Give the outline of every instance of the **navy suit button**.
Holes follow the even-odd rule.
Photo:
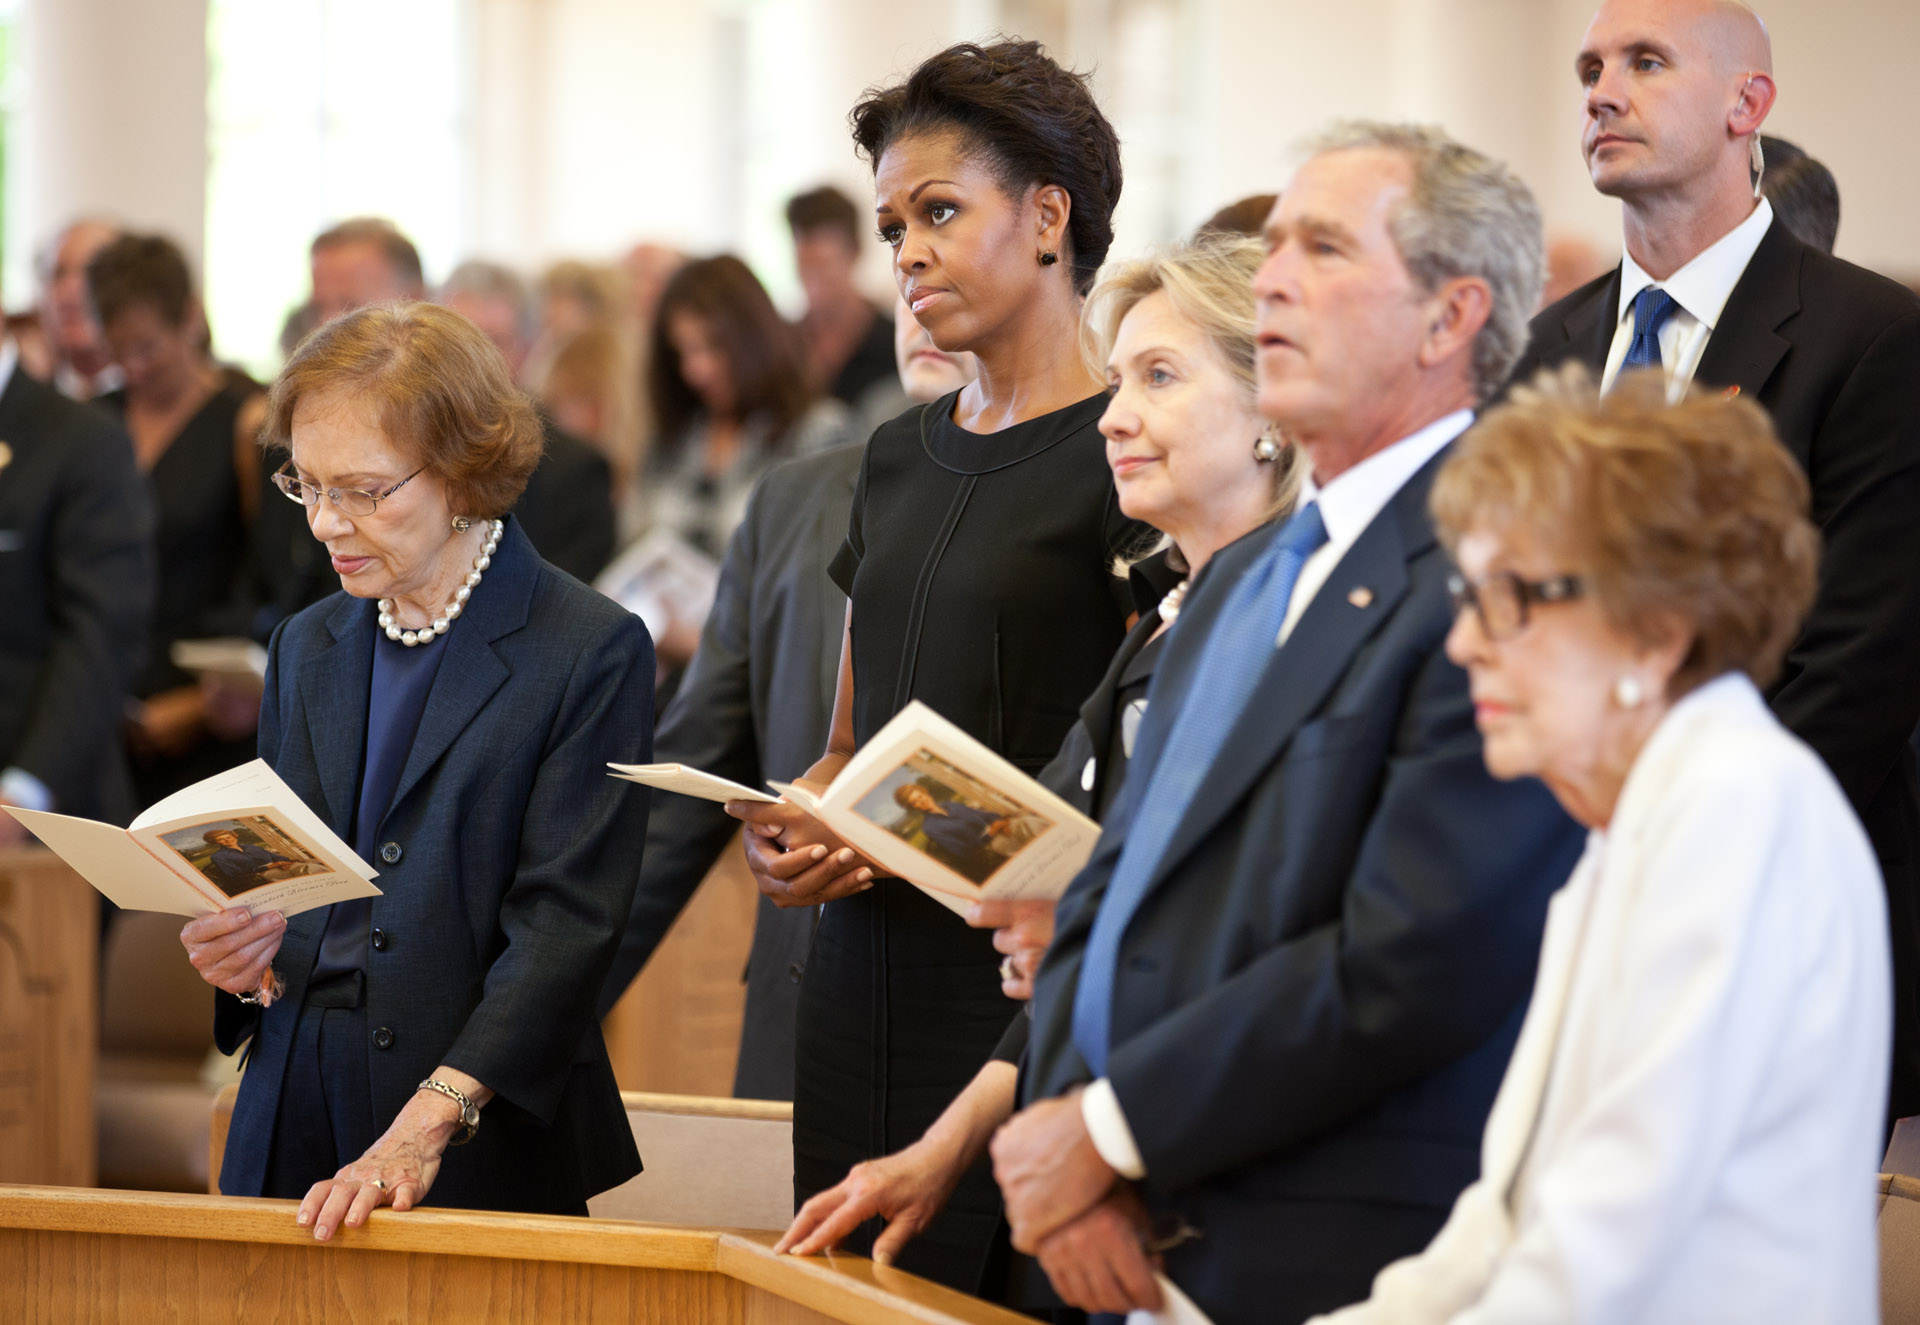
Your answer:
[[[374,1045],[377,1049],[384,1050],[391,1048],[395,1040],[394,1034],[388,1027],[380,1027],[374,1032],[372,1037]]]
[[[1134,972],[1143,973],[1152,973],[1158,970],[1159,964],[1156,960],[1146,956],[1134,956],[1127,961],[1128,968]]]
[[[370,939],[372,948],[376,951],[385,951],[388,944],[388,937],[382,929],[374,928],[371,932]]]
[[[797,984],[801,981],[804,970],[803,964],[799,962],[790,963],[788,970],[788,975],[791,982]]]
[[[402,849],[397,842],[390,841],[380,846],[379,855],[382,861],[389,865],[397,864],[401,859],[403,854]]]

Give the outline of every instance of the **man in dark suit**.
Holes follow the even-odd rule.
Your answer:
[[[763,476],[731,541],[700,643],[655,734],[656,759],[687,764],[751,786],[802,775],[826,744],[845,617],[845,597],[826,575],[826,565],[843,540],[863,446],[850,445],[782,462]],[[655,793],[633,909],[599,1003],[603,1018],[624,994],[739,827],[717,804],[692,797]],[[760,898],[747,972],[747,1001],[734,1088],[736,1097],[792,1099],[795,1013],[815,908],[780,908]]]
[[[1483,766],[1466,676],[1446,659],[1448,562],[1428,522],[1426,493],[1448,447],[1517,358],[1542,272],[1539,212],[1507,168],[1426,129],[1350,124],[1320,142],[1268,218],[1269,257],[1257,276],[1260,408],[1305,450],[1311,477],[1294,518],[1219,553],[1195,585],[1166,644],[1124,789],[1091,860],[1058,907],[1056,936],[1037,974],[1022,1110],[992,1145],[1016,1247],[1033,1251],[1069,1303],[1103,1311],[1152,1302],[1143,1242],[1165,1249],[1165,1271],[1215,1322],[1281,1325],[1365,1295],[1374,1272],[1430,1239],[1478,1167],[1479,1138],[1530,990],[1547,901],[1577,857],[1581,835],[1537,784],[1494,782]]]
[[[67,399],[22,371],[13,342],[0,341],[0,604],[0,803],[125,822],[135,810],[117,736],[125,697],[143,648],[154,593],[153,518],[147,490],[126,435],[108,415]],[[0,816],[0,846],[20,841],[25,833],[10,816]]]
[[[1775,96],[1767,31],[1745,6],[1709,0],[1615,0],[1596,13],[1576,65],[1587,98],[1582,147],[1596,188],[1622,201],[1626,252],[1620,267],[1539,314],[1516,382],[1542,366],[1583,360],[1609,388],[1624,366],[1659,365],[1676,395],[1690,384],[1747,396],[1761,403],[1808,476],[1824,548],[1818,596],[1769,698],[1779,717],[1829,763],[1873,839],[1888,889],[1896,995],[1890,1117],[1920,1113],[1920,789],[1910,740],[1920,716],[1920,322],[1920,297],[1798,240],[1755,193],[1756,136]]]

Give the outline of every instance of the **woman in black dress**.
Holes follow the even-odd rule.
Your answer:
[[[1089,297],[1085,318],[1086,355],[1103,366],[1112,393],[1099,423],[1122,509],[1162,531],[1168,544],[1130,567],[1131,586],[1140,614],[1041,780],[1084,813],[1103,819],[1121,788],[1158,654],[1188,582],[1219,549],[1291,510],[1299,484],[1292,452],[1267,430],[1255,407],[1252,277],[1264,248],[1251,238],[1221,235],[1111,270]],[[927,1133],[900,1152],[861,1166],[802,1210],[780,1246],[808,1255],[834,1245],[854,1225],[876,1215],[889,1221],[879,1250],[905,1245],[938,1209],[959,1173],[977,1159],[1015,1104],[1015,1066],[1026,1041],[1027,1017],[1019,1015],[995,1055]],[[1051,930],[1052,904],[1001,901],[978,904],[972,920],[997,927],[1007,995],[1024,1000]],[[1019,1306],[1045,1305],[1031,1275],[1022,1275],[1010,1291]]]
[[[943,351],[973,351],[981,374],[974,384],[881,426],[867,446],[846,543],[830,569],[851,600],[830,748],[808,775],[822,785],[905,703],[917,698],[1033,774],[1051,759],[1125,633],[1130,609],[1111,562],[1143,533],[1119,511],[1096,425],[1106,398],[1077,350],[1079,305],[1108,249],[1121,176],[1117,139],[1080,78],[1059,68],[1035,43],[955,46],[929,59],[903,84],[869,94],[854,111],[855,139],[874,167],[878,227],[909,309]],[[855,1163],[887,1154],[918,1137],[990,1057],[1010,1021],[991,940],[909,886],[882,880],[794,806],[729,806],[755,825],[748,852],[763,890],[779,905],[824,904],[800,994],[795,1079],[795,1183],[801,1201],[839,1182]],[[901,1257],[904,1268],[973,1291],[998,1219],[998,1196],[983,1164],[963,1178],[942,1214]]]
[[[170,662],[171,645],[181,640],[249,633],[248,539],[259,485],[257,436],[265,417],[265,394],[257,385],[219,370],[208,355],[205,318],[183,253],[165,237],[128,235],[107,244],[87,265],[88,287],[105,339],[125,377],[125,387],[100,398],[123,417],[155,502],[159,585],[146,658],[136,679],[127,735],[137,794],[142,805],[253,757],[258,694],[209,691]]]

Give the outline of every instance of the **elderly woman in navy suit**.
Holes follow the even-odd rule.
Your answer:
[[[400,1211],[421,1204],[583,1214],[588,1196],[630,1178],[640,1167],[595,1017],[595,1000],[631,903],[645,833],[645,809],[605,775],[606,760],[650,749],[654,656],[639,620],[542,561],[508,513],[540,456],[540,425],[494,346],[460,315],[426,304],[366,308],[328,324],[302,344],[272,389],[269,432],[293,453],[275,483],[302,505],[345,590],[287,621],[273,639],[260,727],[260,755],[380,873],[381,897],[286,917],[232,910],[193,920],[181,935],[195,967],[217,988],[216,1041],[228,1052],[252,1037],[220,1181],[226,1194],[303,1198],[297,1219],[323,1240],[385,1203]]]

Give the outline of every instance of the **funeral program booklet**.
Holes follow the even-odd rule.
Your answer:
[[[823,793],[784,783],[769,784],[789,801],[802,807],[866,856],[960,914],[979,898],[1058,898],[1088,859],[1099,836],[1099,825],[918,700],[901,711],[855,755]],[[714,799],[774,800],[768,795],[683,765],[613,765],[616,776],[662,789]]]
[[[80,818],[11,807],[3,807],[111,901],[122,908],[198,916],[237,906],[291,915],[339,901],[382,895],[370,881],[377,875],[262,760],[256,760],[172,794],[147,810],[127,829]]]

